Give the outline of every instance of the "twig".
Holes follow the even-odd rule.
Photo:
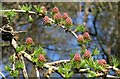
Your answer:
[[[23,31],[7,31],[1,28],[0,27],[0,31],[8,32],[12,34],[15,34],[27,32],[27,30]]]
[[[21,54],[21,60],[23,64],[23,74],[25,79],[28,79],[28,76],[25,64],[23,56]]]
[[[4,79],[6,79],[3,73],[1,71],[0,74]]]
[[[52,62],[44,64],[46,65],[50,65],[50,66],[63,63],[67,63],[71,61],[69,60],[59,60],[57,61]]]
[[[68,29],[69,32],[74,36],[76,37],[74,38],[78,38],[77,34],[73,31],[70,29]],[[61,28],[66,29],[65,26],[60,26]]]
[[[25,13],[27,11],[23,10],[18,10],[12,9],[14,10],[0,10],[0,12],[11,12],[9,11],[20,12]],[[36,12],[32,11],[28,11],[28,13],[32,14],[36,14]]]
[[[36,65],[35,66],[35,67],[37,79],[40,79],[40,74],[38,69]]]
[[[20,58],[23,64],[23,74],[25,78],[26,79],[28,79],[28,76],[25,64],[23,56],[21,54]],[[16,40],[15,42],[15,38],[14,40],[13,38],[11,43],[15,50],[17,47],[18,46]]]
[[[108,75],[106,77],[108,78],[119,79],[120,77],[116,76]]]
[[[13,68],[12,68],[14,72],[15,68],[15,52],[13,55],[13,63],[12,64]]]
[[[19,10],[12,9],[14,10],[0,10],[0,12],[8,12],[12,11],[20,13],[20,12],[23,13],[35,14],[36,15],[45,16],[41,13],[37,14],[36,12],[32,11]]]

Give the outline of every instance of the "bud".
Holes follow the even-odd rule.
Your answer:
[[[85,32],[83,35],[84,38],[86,39],[90,39],[90,36],[88,32]]]
[[[69,13],[64,13],[62,17],[64,18],[62,19],[65,19],[69,17],[68,14]]]
[[[32,38],[30,37],[29,36],[26,40],[27,45],[28,44],[32,44],[33,42]]]
[[[79,53],[76,53],[74,56],[74,61],[80,61],[81,59],[81,57]]]
[[[72,19],[69,17],[67,17],[66,20],[66,24],[68,25],[72,25]]]
[[[88,50],[86,50],[83,56],[85,58],[90,58],[91,56],[90,51]]]
[[[101,60],[97,60],[97,61],[101,66],[105,66],[106,64],[106,60],[102,59]]]
[[[44,23],[46,24],[50,23],[49,17],[47,16],[46,15],[43,19]]]
[[[40,54],[38,58],[38,60],[43,62],[47,60],[45,58],[44,55]]]
[[[55,6],[52,10],[53,13],[58,13],[59,11],[60,10],[56,7]]]
[[[83,36],[82,35],[78,35],[78,37],[77,41],[79,42],[83,42],[84,40]]]
[[[63,17],[62,16],[60,12],[59,12],[54,15],[54,19],[59,20]]]

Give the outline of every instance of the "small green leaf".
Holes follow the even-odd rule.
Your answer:
[[[6,12],[4,13],[6,14],[10,21],[15,17],[17,13],[11,10],[12,11]]]
[[[72,27],[72,25],[66,25],[68,24],[65,25],[66,29],[71,29]]]
[[[74,57],[74,53],[70,53],[70,58],[73,58]]]
[[[28,20],[29,22],[33,22],[33,19],[30,14]]]
[[[113,55],[114,56],[111,56],[110,64],[114,66],[115,67],[119,66],[120,64],[119,58],[118,57]]]
[[[93,56],[98,55],[100,51],[99,52],[98,48],[94,48],[93,52],[92,53]]]
[[[71,63],[66,63],[61,66],[59,66],[58,72],[64,74],[65,76],[65,78],[67,78],[73,75],[73,72],[71,70],[72,68]]]
[[[18,61],[15,63],[16,70],[17,69],[23,69],[23,67],[24,67],[22,62]]]
[[[15,59],[12,54],[9,58],[10,61],[13,62],[15,61]]]
[[[32,8],[32,6],[30,5],[26,5],[28,4],[21,6],[23,7],[20,6],[21,11],[22,10],[25,10],[27,12],[31,10]]]
[[[104,67],[100,66],[98,66],[97,69],[103,71],[104,69]]]
[[[15,71],[10,71],[10,75],[14,77],[17,77],[19,73],[19,71],[17,70],[13,70]]]
[[[84,54],[86,50],[86,48],[82,49],[81,48],[80,54]]]
[[[34,5],[34,7],[37,12],[38,13],[43,12],[40,6]]]
[[[11,70],[10,66],[5,66],[5,70],[10,71],[11,71]]]
[[[93,62],[90,58],[89,60],[85,60],[88,65],[90,68],[94,68],[94,63],[93,65],[94,60]]]
[[[75,73],[71,72],[69,73],[68,73],[66,77],[68,78],[72,76],[72,75]]]
[[[81,68],[85,68],[86,64],[85,60],[81,60],[80,65]]]
[[[46,54],[46,53],[43,48],[39,46],[39,48],[36,48],[36,49],[33,53],[32,55],[34,59],[38,58],[39,54],[47,55]]]
[[[89,71],[88,77],[96,77],[98,75],[93,71]]]
[[[79,32],[85,32],[85,27],[81,25],[79,25],[78,27],[77,25],[76,31]]]
[[[42,67],[43,67],[44,63],[44,62],[37,61],[36,65],[37,63],[37,66]]]
[[[19,46],[16,47],[16,52],[19,53],[19,52],[24,50],[25,49],[23,45]]]

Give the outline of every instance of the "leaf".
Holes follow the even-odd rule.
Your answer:
[[[27,12],[31,10],[32,8],[32,6],[30,5],[24,4],[26,5],[21,6],[23,7],[20,6],[21,11],[22,10],[25,10]]]
[[[78,27],[77,25],[76,31],[79,32],[85,32],[85,27],[81,25],[79,25]]]
[[[90,68],[94,68],[95,63],[94,65],[93,63],[95,62],[91,59],[87,60],[85,60],[88,65]]]
[[[86,64],[85,60],[82,60],[80,64],[80,67],[85,68]]]
[[[16,70],[17,69],[23,69],[23,67],[24,67],[22,62],[18,61],[15,63]]]
[[[97,69],[103,71],[104,69],[104,67],[100,66],[98,66]]]
[[[71,53],[69,54],[71,59],[72,58],[74,57],[74,53]]]
[[[58,72],[63,73],[63,70],[61,66],[60,66],[58,70]]]
[[[30,14],[28,20],[30,21],[28,22],[33,22],[33,19]]]
[[[23,45],[19,46],[16,47],[16,52],[19,53],[19,52],[24,50],[25,49]]]
[[[116,57],[118,56],[113,56],[115,55],[111,56],[110,64],[114,66],[115,67],[119,66],[120,65],[119,58]]]
[[[34,7],[37,12],[38,13],[43,12],[40,6],[34,5]]]
[[[15,71],[10,71],[10,75],[14,77],[17,77],[19,73],[19,71],[17,70],[13,70]]]
[[[89,71],[88,77],[96,77],[98,75],[93,71]]]
[[[6,12],[4,13],[6,14],[10,21],[15,17],[17,13],[11,10],[12,11]]]
[[[44,62],[37,61],[36,65],[37,63],[37,66],[42,67],[43,67],[44,63]]]
[[[5,70],[10,71],[11,71],[11,70],[10,66],[5,66]]]
[[[98,48],[94,48],[93,52],[92,53],[93,56],[98,55],[100,51],[99,52]]]
[[[16,60],[14,58],[12,54],[9,58],[10,61],[13,62]]]
[[[73,72],[71,71],[72,67],[70,63],[65,63],[67,64],[63,64],[63,66],[59,66],[58,72],[64,74],[66,78],[67,78],[73,75]]]
[[[85,50],[86,52],[86,46],[85,48],[81,49],[80,54],[84,54]]]
[[[43,48],[39,46],[39,48],[35,48],[37,49],[33,52],[33,57],[36,58],[38,58],[39,54],[47,55],[46,54],[46,53]]]
[[[67,75],[66,77],[69,78],[70,77],[75,73],[71,72],[68,74]]]

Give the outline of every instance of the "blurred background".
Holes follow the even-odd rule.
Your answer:
[[[14,9],[19,9],[19,6],[21,5],[27,4],[33,6],[35,5],[44,6],[47,8],[48,12],[50,12],[54,6],[58,7],[61,13],[67,12],[72,19],[75,26],[71,29],[73,30],[77,25],[86,23],[86,27],[87,27],[89,32],[92,39],[92,40],[87,46],[88,49],[92,51],[95,47],[99,48],[100,52],[100,55],[97,56],[98,59],[100,59],[104,58],[109,62],[108,56],[114,55],[118,58],[120,58],[120,47],[120,43],[119,39],[120,39],[118,24],[118,19],[120,18],[118,15],[119,10],[118,9],[118,3],[116,2],[93,2],[89,3],[85,2],[64,2],[66,3],[60,2],[34,2],[29,3],[27,2],[4,2],[2,3],[1,4],[1,9],[5,10]],[[80,47],[77,42],[76,38],[74,38],[74,36],[69,33],[66,33],[62,28],[58,27],[48,27],[43,24],[43,22],[42,18],[37,17],[39,16],[32,15],[32,17],[34,20],[33,22],[29,22],[28,19],[27,15],[24,13],[19,13],[11,20],[10,24],[16,31],[23,30],[29,30],[27,31],[29,32],[25,33],[18,34],[16,38],[17,38],[19,44],[23,44],[25,43],[25,39],[30,36],[33,40],[36,46],[39,45],[40,45],[44,48],[47,53],[47,58],[48,62],[53,61],[64,59],[70,59],[70,53],[76,53],[80,51]],[[0,38],[0,64],[0,71],[1,71],[7,76],[9,76],[9,73],[5,71],[4,66],[10,64],[9,58],[10,56],[14,51],[7,41],[6,43]],[[26,61],[26,64],[28,72],[30,77],[34,77],[35,76],[34,69],[32,63],[29,63],[29,61]],[[51,74],[51,77],[58,77],[59,75],[55,73]],[[43,72],[44,74],[44,71],[41,71],[41,77]],[[33,11],[36,9],[32,8]],[[2,22],[1,18],[0,21]],[[2,26],[2,25],[0,26],[1,28]]]

